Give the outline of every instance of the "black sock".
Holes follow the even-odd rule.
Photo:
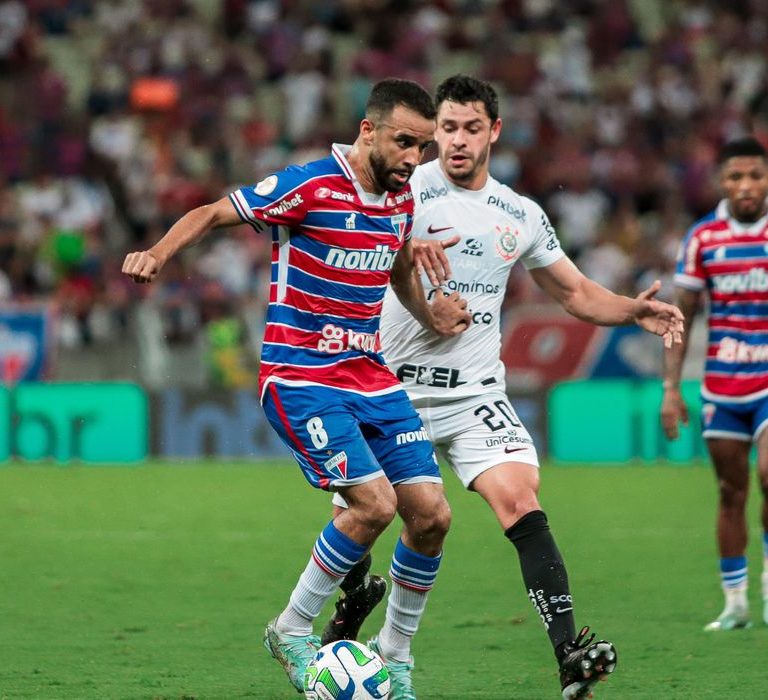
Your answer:
[[[364,588],[367,583],[368,579],[367,575],[372,562],[372,558],[370,552],[356,564],[352,568],[343,579],[340,585],[341,590],[348,596],[353,595],[362,587]]]
[[[542,510],[528,512],[516,523],[505,531],[505,535],[517,548],[524,582],[528,590],[528,595],[541,618],[549,636],[559,662],[563,656],[565,644],[575,639],[575,626],[566,568],[549,528],[546,516]]]

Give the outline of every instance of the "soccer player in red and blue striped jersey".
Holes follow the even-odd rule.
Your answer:
[[[719,617],[704,628],[709,631],[726,631],[750,625],[747,595],[747,527],[745,513],[749,483],[749,457],[753,443],[757,446],[759,479],[764,498],[762,513],[764,564],[763,576],[764,622],[768,622],[768,434],[768,328],[768,159],[765,148],[753,137],[725,143],[719,155],[720,183],[725,196],[714,211],[691,228],[681,247],[675,278],[678,305],[686,317],[683,343],[666,349],[661,414],[666,436],[674,440],[678,435],[678,422],[688,423],[688,412],[680,392],[680,377],[692,321],[703,295],[709,300],[707,351],[701,392],[703,433],[718,478],[719,498],[717,526],[721,581],[726,603]]]
[[[415,82],[388,78],[374,86],[354,145],[334,145],[329,157],[301,166],[292,166],[213,204],[187,212],[152,249],[127,255],[122,270],[138,282],[151,282],[173,254],[202,238],[211,228],[245,223],[272,237],[272,269],[267,320],[262,351],[259,390],[266,416],[292,452],[311,486],[340,492],[350,507],[331,521],[322,532],[285,610],[266,628],[265,646],[284,667],[293,685],[301,691],[305,667],[318,647],[319,639],[311,634],[313,621],[349,570],[364,557],[378,536],[399,513],[405,522],[394,558],[408,567],[414,601],[407,612],[407,628],[416,627],[435,579],[450,518],[433,449],[422,424],[394,374],[386,366],[380,353],[379,320],[384,293],[389,282],[403,303],[429,332],[451,338],[471,323],[465,301],[452,293],[428,304],[412,265],[411,230],[414,206],[408,180],[433,137],[435,110],[431,97]],[[413,697],[409,667],[393,679],[393,699]]]

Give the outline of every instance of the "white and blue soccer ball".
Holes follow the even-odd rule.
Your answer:
[[[307,667],[304,678],[304,692],[306,700],[387,700],[390,690],[390,679],[388,669],[378,654],[362,643],[349,640],[341,640],[321,647],[312,661]]]

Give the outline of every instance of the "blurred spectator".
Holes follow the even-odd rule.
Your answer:
[[[60,341],[70,346],[114,341],[131,329],[153,359],[153,378],[163,381],[163,345],[206,343],[219,380],[232,385],[249,376],[269,270],[270,241],[246,227],[228,239],[213,238],[177,262],[155,288],[138,289],[124,283],[117,271],[126,248],[156,240],[180,213],[289,164],[324,155],[328,141],[343,141],[357,126],[371,82],[394,74],[432,86],[451,73],[462,71],[495,81],[505,126],[493,160],[495,176],[541,202],[552,215],[564,245],[588,274],[617,291],[635,292],[657,277],[668,280],[678,240],[690,222],[713,207],[718,194],[711,175],[716,151],[725,140],[750,132],[768,141],[768,16],[763,0],[723,4],[708,0],[575,0],[333,1],[224,0],[208,4],[190,0],[123,2],[119,0],[0,0],[0,301],[52,299],[60,306]],[[538,298],[524,278],[511,279],[510,301]],[[138,313],[145,322],[140,333],[130,319]]]

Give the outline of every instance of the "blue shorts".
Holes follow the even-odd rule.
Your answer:
[[[702,397],[702,434],[704,438],[724,438],[750,442],[757,438],[758,434],[768,425],[768,397],[746,402],[715,401]]]
[[[296,386],[271,382],[264,393],[263,408],[270,423],[291,451],[311,485],[327,490],[360,483],[384,476],[393,484],[427,482],[442,483],[433,448],[422,423],[403,389],[382,395],[366,396],[322,386]]]

